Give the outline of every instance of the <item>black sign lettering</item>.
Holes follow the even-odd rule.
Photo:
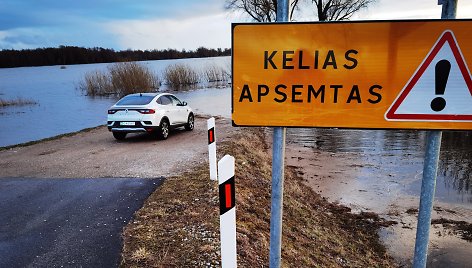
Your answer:
[[[300,69],[309,69],[310,67],[306,65],[303,65],[303,51],[299,51],[299,59],[298,64],[299,62],[298,67]]]
[[[378,85],[374,85],[369,88],[369,93],[377,98],[375,99],[368,99],[368,102],[374,104],[376,104],[380,102],[382,98],[381,94],[375,91],[375,89],[381,90],[382,88],[382,86]]]
[[[296,90],[299,89],[303,89],[303,85],[292,85],[292,102],[303,102],[303,100],[301,99],[297,99],[297,96],[301,96],[302,94],[302,92]]]
[[[269,94],[269,87],[266,85],[258,85],[258,102],[261,102],[262,96],[265,96]],[[262,91],[263,90],[265,91]]]
[[[337,69],[337,65],[334,52],[333,50],[329,50],[324,63],[323,68],[324,69],[326,69],[329,65],[333,66],[334,69]]]
[[[316,98],[320,95],[321,95],[320,99],[321,103],[324,103],[325,89],[325,85],[321,85],[317,91],[315,91],[315,89],[312,85],[308,85],[308,104],[309,102],[310,104],[312,95]]]
[[[264,51],[264,69],[268,69],[269,62],[273,69],[277,69],[277,67],[272,60],[272,59],[275,55],[278,52],[276,51],[272,51],[271,55],[269,57],[268,51]]]
[[[293,61],[293,57],[289,57],[289,56],[293,56],[294,52],[295,51],[283,51],[283,69],[294,69],[294,66],[292,65],[288,65],[288,63]]]
[[[275,101],[280,103],[285,101],[287,98],[287,94],[279,90],[282,88],[284,89],[288,88],[284,85],[282,84],[275,86],[275,93],[282,97],[281,99],[275,98],[274,99]]]
[[[346,103],[350,103],[353,100],[357,100],[358,103],[361,103],[361,98],[358,85],[353,85],[353,86],[350,93],[348,98],[346,102]]]
[[[352,62],[352,65],[348,65],[346,64],[342,65],[347,69],[355,69],[353,68],[357,67],[358,62],[356,58],[351,57],[350,54],[358,54],[358,51],[352,49],[347,51],[346,50],[345,56],[346,60]]]
[[[250,101],[248,102],[253,102],[253,101],[250,91],[249,87],[246,83],[243,87],[239,100],[239,102],[241,102],[246,98]]]
[[[330,88],[334,89],[333,102],[333,103],[337,103],[338,97],[338,89],[342,88],[344,86],[340,85],[331,85]]]

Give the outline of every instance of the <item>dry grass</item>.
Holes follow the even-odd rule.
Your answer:
[[[208,66],[204,69],[203,73],[206,80],[206,81],[211,82],[224,82],[229,80],[230,78],[227,71],[222,67],[215,64]]]
[[[193,69],[189,66],[182,64],[176,64],[172,65],[168,65],[164,71],[164,76],[169,86],[175,89],[179,89],[186,86],[197,84],[200,80],[199,74]]]
[[[463,239],[469,242],[472,242],[472,224],[469,223],[464,221],[459,221],[441,218],[437,219],[433,219],[431,222],[432,225],[438,224],[442,224],[442,226],[450,230],[452,230],[453,233],[457,234]]]
[[[98,70],[86,73],[83,81],[80,82],[79,87],[82,91],[86,92],[90,96],[101,96],[106,95],[115,94],[113,87],[112,89],[111,79],[108,74]]]
[[[121,267],[219,267],[219,219],[217,183],[210,181],[206,162],[202,166],[189,173],[167,179],[146,202],[143,208],[136,213],[135,220],[126,227],[123,234],[124,242]],[[392,259],[386,253],[384,247],[380,244],[377,230],[385,222],[373,213],[351,214],[349,208],[328,202],[303,183],[294,170],[287,167],[285,180],[282,260],[282,267],[390,267],[394,266]],[[230,154],[236,157],[236,198],[238,267],[268,267],[270,220],[271,158],[263,129],[250,128],[240,132],[227,142],[220,142],[219,155]],[[146,254],[141,254],[141,248],[146,248]],[[145,258],[135,257],[144,255]]]
[[[0,99],[0,107],[14,106],[18,106],[33,105],[38,104],[34,100],[18,97],[15,99],[8,100],[1,98]]]
[[[115,63],[109,67],[109,71],[111,79],[111,83],[113,88],[118,94],[122,96],[133,93],[144,92],[152,92],[157,90],[159,86],[159,82],[158,77],[154,74],[145,66],[141,64],[134,62],[125,62],[121,63]]]
[[[159,78],[154,74],[144,65],[134,62],[123,62],[121,63],[115,63],[108,67],[108,72],[95,71],[86,74],[83,81],[80,82],[78,87],[88,95],[93,96],[115,95],[122,96],[139,92],[153,92],[157,90],[159,86]]]

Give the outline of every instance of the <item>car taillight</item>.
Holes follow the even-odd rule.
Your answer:
[[[112,110],[108,110],[108,114],[114,114],[119,110],[110,109]]]
[[[153,109],[138,109],[137,111],[142,114],[154,114],[155,112],[155,110]]]

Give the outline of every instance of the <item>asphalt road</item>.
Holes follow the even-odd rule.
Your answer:
[[[142,207],[144,200],[163,182],[163,178],[148,179],[132,178],[69,179],[39,179],[5,178],[0,180],[0,267],[115,267],[119,265],[122,245],[121,234],[123,228],[132,218],[135,211]]]

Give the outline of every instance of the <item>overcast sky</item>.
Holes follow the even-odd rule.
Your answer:
[[[167,48],[186,49],[193,49],[203,46],[211,48],[229,48],[231,43],[230,22],[250,21],[244,15],[224,10],[224,0],[108,0],[0,0],[0,49],[16,49],[46,47],[55,47],[63,45],[112,48],[116,50],[131,49],[163,49]],[[379,0],[364,11],[356,15],[355,19],[389,19],[440,18],[441,6],[437,6],[437,0]],[[458,18],[472,18],[472,0],[458,0]],[[315,19],[313,9],[304,9],[303,14],[297,14],[305,19]]]

